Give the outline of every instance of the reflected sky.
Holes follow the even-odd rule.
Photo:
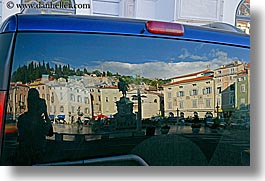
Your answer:
[[[166,78],[202,70],[208,68],[214,69],[224,64],[237,60],[244,62],[249,62],[249,50],[244,48],[230,47],[222,45],[211,44],[178,40],[129,36],[105,35],[96,34],[50,33],[20,33],[17,38],[17,42],[15,51],[13,72],[19,66],[25,65],[32,61],[48,62],[51,64],[58,64],[65,65],[69,64],[73,68],[86,68],[90,71],[96,70],[116,72],[126,75],[134,75],[139,74],[145,77],[155,78]]]

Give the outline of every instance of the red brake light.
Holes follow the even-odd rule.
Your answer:
[[[165,22],[153,21],[147,21],[146,23],[146,27],[148,31],[149,32],[155,34],[169,35],[174,36],[183,36],[184,34],[184,26],[182,24],[174,23]]]
[[[3,122],[4,116],[4,110],[6,98],[6,92],[0,91],[0,149],[1,147],[2,142],[3,130],[3,126],[4,120]]]

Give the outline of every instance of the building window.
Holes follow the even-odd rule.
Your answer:
[[[75,97],[74,94],[71,94],[70,96],[70,100],[73,101],[75,101]]]
[[[221,98],[217,98],[217,105],[221,105]]]
[[[180,101],[179,103],[179,107],[180,109],[184,109],[184,101]]]
[[[106,102],[109,102],[109,98],[107,96],[105,99]]]
[[[245,83],[244,85],[243,83],[240,87],[240,91],[241,93],[245,93],[246,91]]]
[[[84,103],[87,104],[89,103],[89,101],[88,97],[84,97]]]
[[[118,101],[117,100],[117,97],[114,97],[114,102]]]
[[[60,112],[63,113],[64,111],[64,107],[62,106],[60,106]]]
[[[217,87],[217,93],[220,94],[222,93],[222,88],[221,87]]]
[[[230,91],[234,91],[235,89],[235,84],[231,84],[233,85],[230,85]]]
[[[82,102],[81,96],[79,94],[77,97],[77,102]]]
[[[54,93],[52,91],[51,99],[51,103],[54,103]]]
[[[197,100],[192,100],[192,106],[193,108],[197,108]]]
[[[157,103],[157,99],[154,99],[154,103]]]
[[[198,90],[196,89],[194,89],[190,91],[190,96],[194,96],[198,95]]]
[[[171,98],[172,96],[171,92],[168,92],[168,98]]]
[[[206,103],[205,101],[206,105],[206,107],[209,108],[211,108],[211,99],[205,99]]]
[[[60,94],[60,100],[63,100],[63,95],[61,91]]]
[[[172,102],[168,102],[168,109],[172,109]]]
[[[204,96],[206,94],[211,94],[212,90],[211,87],[207,87],[203,89],[203,92]]]
[[[241,106],[243,104],[244,105],[246,103],[245,98],[241,98],[240,102]]]
[[[245,32],[245,33],[250,34],[250,0],[242,0],[239,5],[236,12],[236,27],[240,29]]]
[[[231,74],[234,74],[235,73],[235,69],[233,68],[231,68],[230,71]],[[231,78],[230,77],[230,79],[231,79]]]
[[[74,113],[75,111],[75,107],[73,105],[71,108],[71,112]]]
[[[125,13],[124,11],[125,17],[134,17],[135,15],[135,0],[128,0],[127,2],[126,0],[125,9]]]
[[[184,91],[180,91],[177,93],[177,97],[184,97],[185,95]]]
[[[89,108],[85,108],[84,112],[86,113],[84,114],[89,114]]]

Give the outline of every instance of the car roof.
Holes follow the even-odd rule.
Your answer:
[[[3,23],[1,28],[0,33],[13,32],[43,31],[69,32],[88,33],[100,33],[113,34],[134,35],[154,37],[159,37],[181,39],[214,43],[220,44],[224,44],[243,47],[250,48],[250,36],[242,33],[216,29],[210,27],[204,26],[200,26],[184,25],[184,36],[174,36],[153,34],[147,31],[145,24],[148,20],[128,19],[124,18],[102,17],[93,16],[75,15],[55,15],[41,14],[37,15],[23,14],[17,14],[10,17]]]

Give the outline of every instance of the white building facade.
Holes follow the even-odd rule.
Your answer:
[[[58,81],[52,81],[47,83],[51,88],[50,92],[51,96],[50,109],[50,115],[54,115],[55,117],[59,117],[59,116],[63,117],[66,121],[68,123],[72,123],[72,122],[77,120],[77,117],[81,116],[88,117],[92,117],[91,110],[92,112],[91,103],[91,98],[89,90],[82,85],[82,79],[80,76],[80,80],[75,79],[77,78],[69,79],[67,83],[63,78],[58,79]]]
[[[148,19],[175,22],[183,22],[188,23],[205,24],[213,22],[222,22],[234,25],[236,25],[236,20],[250,21],[250,17],[246,18],[244,16],[249,16],[249,0],[103,0],[59,0],[55,1],[49,0],[0,0],[0,18],[1,22],[9,16],[13,14],[22,12],[25,13],[52,13],[69,14],[90,15],[111,16],[144,19]],[[60,8],[27,8],[19,7],[18,4],[38,4],[41,2],[45,2],[46,4],[50,2],[71,4],[73,8],[64,9]],[[242,6],[246,6],[246,8],[242,8]],[[78,5],[75,8],[74,5]]]
[[[160,98],[158,93],[151,92],[142,90],[140,91],[141,97],[142,114],[142,118],[144,119],[149,118],[156,116],[160,116],[161,115],[161,111]],[[136,90],[129,90],[127,94],[131,102],[132,101],[134,103],[133,106],[133,111],[134,113],[138,113],[138,91]]]

